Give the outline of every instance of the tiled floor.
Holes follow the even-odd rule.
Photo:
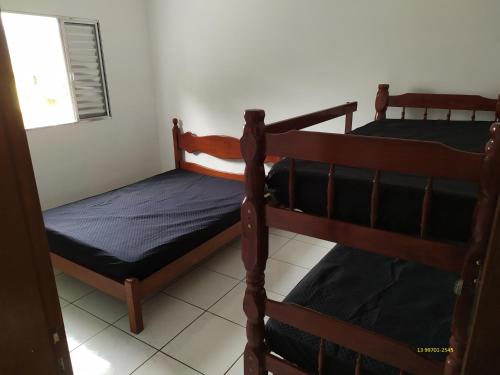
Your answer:
[[[235,241],[200,266],[187,274],[161,292],[146,300],[143,305],[145,330],[138,335],[130,334],[128,326],[126,305],[60,272],[55,272],[73,367],[75,375],[97,375],[104,374],[127,375],[196,375],[243,375],[242,355],[246,341],[244,328],[246,321],[242,308],[245,271],[240,258],[240,241]],[[332,243],[288,232],[271,229],[270,236],[269,258],[266,274],[266,285],[268,297],[280,301],[320,259],[333,247]]]

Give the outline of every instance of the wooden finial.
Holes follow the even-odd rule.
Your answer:
[[[265,111],[260,109],[247,109],[249,110],[245,110],[245,112],[244,117],[247,125],[257,124],[263,122],[265,117]]]
[[[381,120],[386,119],[386,111],[388,107],[389,101],[389,85],[387,84],[379,84],[375,104],[376,113],[375,120]]]
[[[177,118],[173,118],[172,120],[173,124],[172,133],[173,140],[174,156],[175,168],[179,170],[182,156],[181,150],[179,147],[180,127],[179,129],[178,122],[179,122]]]

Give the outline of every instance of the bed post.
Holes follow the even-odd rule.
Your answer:
[[[247,317],[247,342],[244,354],[244,375],[260,375],[267,374],[265,367],[265,357],[267,350],[264,339],[264,321],[266,294],[264,287],[264,272],[268,255],[268,228],[265,224],[264,209],[265,202],[264,195],[265,177],[264,162],[266,154],[265,145],[265,127],[264,122],[265,112],[261,110],[246,110],[245,115],[245,124],[243,136],[241,140],[241,150],[245,163],[245,181],[246,195],[241,210],[242,236],[242,257],[246,270],[246,281],[247,285],[244,300],[243,307]]]
[[[452,335],[450,339],[450,346],[453,350],[446,358],[444,375],[457,375],[461,373],[462,364],[467,344],[469,327],[471,320],[472,307],[474,302],[476,288],[479,283],[480,273],[487,249],[500,188],[500,175],[498,171],[500,164],[500,123],[494,123],[490,130],[491,135],[485,150],[486,155],[483,164],[481,175],[479,198],[476,207],[470,248],[464,263],[462,274],[461,286],[455,307],[452,325]]]
[[[387,84],[379,84],[378,87],[378,91],[376,97],[375,105],[376,113],[375,120],[382,120],[386,119],[386,112],[388,107],[389,101],[389,85]]]
[[[140,286],[140,281],[136,278],[127,278],[124,283],[126,300],[128,309],[128,313],[130,328],[131,332],[137,334],[141,332],[144,328],[143,322],[141,301]]]
[[[179,147],[179,141],[180,129],[178,125],[178,120],[177,118],[173,118],[172,123],[173,121],[173,126],[172,130],[173,140],[174,155],[175,163],[175,168],[178,169],[180,168],[181,155],[181,151]]]

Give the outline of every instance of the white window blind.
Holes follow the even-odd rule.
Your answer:
[[[100,40],[99,25],[97,21],[77,21],[70,19],[60,19],[62,35],[66,52],[67,67],[73,89],[73,98],[76,116],[79,120],[97,118],[106,116],[110,116],[107,87]]]

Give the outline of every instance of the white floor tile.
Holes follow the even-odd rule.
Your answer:
[[[267,291],[271,291],[286,296],[294,288],[303,277],[307,274],[308,270],[304,268],[280,261],[272,259],[268,259],[266,270],[266,278],[265,283]]]
[[[87,342],[79,347],[71,353],[71,357],[74,373],[74,375],[100,375],[105,374],[124,375],[129,374],[137,368],[155,353],[155,349],[137,340],[114,327],[110,326]]]
[[[199,375],[200,373],[169,357],[163,353],[160,352],[156,354],[143,365],[139,369],[132,374],[134,375]]]
[[[74,302],[76,305],[109,323],[113,323],[115,322],[127,313],[127,307],[125,303],[110,296],[100,291],[97,290]]]
[[[80,281],[65,274],[60,274],[55,278],[59,296],[70,302],[73,302],[78,299],[84,296],[95,289],[86,284],[81,282]]]
[[[59,270],[53,267],[53,270],[54,276],[58,276],[58,275],[62,274],[62,271]]]
[[[170,286],[165,291],[165,293],[195,305],[204,309],[208,308],[218,300],[238,283],[238,280],[223,275],[201,267],[193,270]]]
[[[273,259],[281,260],[301,267],[310,268],[314,267],[330,250],[330,248],[313,245],[309,243],[299,241],[295,239],[292,239],[281,248],[278,252],[273,255]]]
[[[69,302],[59,297],[59,303],[61,308],[63,308],[70,304]]]
[[[274,254],[286,244],[290,239],[282,236],[276,235],[270,233],[269,236],[269,256],[271,256]]]
[[[292,237],[293,239],[296,235],[296,233],[279,229],[275,228],[270,228],[269,231],[269,233],[291,239]]]
[[[334,242],[332,242],[317,238],[299,234],[293,239],[300,241],[308,243],[313,245],[325,247],[329,249],[331,249],[337,244]]]
[[[161,293],[143,304],[143,310],[144,330],[135,336],[143,341],[159,349],[162,347],[199,316],[203,313],[203,310],[189,304],[166,295]],[[125,316],[114,325],[133,335],[129,330],[129,323],[128,316]]]
[[[238,360],[231,368],[226,374],[227,375],[244,375],[244,359],[242,355]]]
[[[234,247],[227,247],[219,251],[206,262],[204,264],[205,267],[213,271],[215,271],[239,280],[245,277],[246,271],[244,267],[243,262],[241,258],[241,249]]]
[[[209,310],[210,312],[227,319],[242,326],[246,326],[246,316],[243,310],[243,301],[246,285],[241,283],[233,289],[213,306]],[[267,297],[274,300],[280,301],[285,297],[271,291],[267,291]]]
[[[71,351],[104,329],[108,324],[73,305],[69,305],[62,309],[63,318],[69,349]]]
[[[220,375],[225,373],[243,352],[246,342],[245,329],[239,325],[235,324],[209,313],[205,313],[178,336],[163,348],[162,351],[201,372],[206,375]]]

